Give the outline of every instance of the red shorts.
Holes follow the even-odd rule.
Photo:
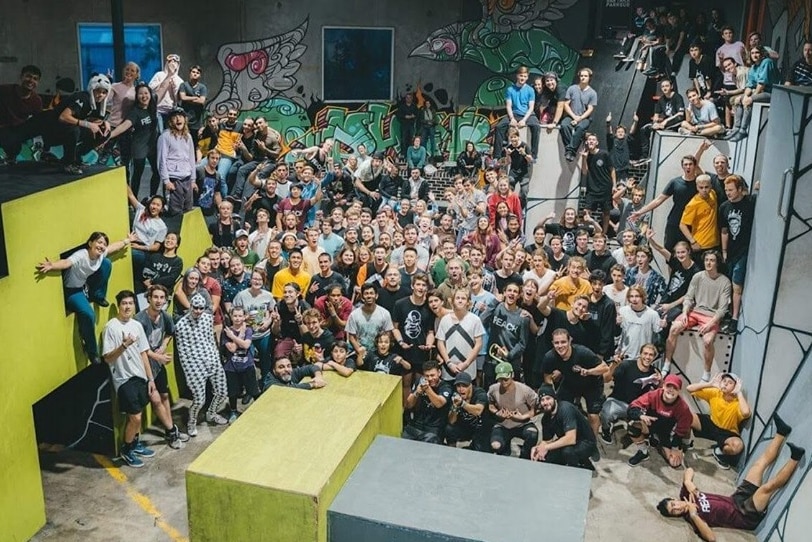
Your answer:
[[[687,316],[687,328],[701,327],[705,325],[713,319],[713,316],[708,315],[694,311],[690,311]],[[718,322],[712,327],[711,331],[718,332],[720,329]]]

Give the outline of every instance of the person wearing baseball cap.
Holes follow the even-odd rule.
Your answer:
[[[559,401],[554,387],[549,384],[543,384],[538,390],[539,404],[542,415],[541,419],[542,439],[531,451],[531,460],[594,470],[590,457],[599,454],[595,434],[589,422],[579,408],[567,401]]]
[[[250,273],[254,266],[256,266],[260,259],[259,255],[249,248],[249,232],[244,229],[240,229],[235,232],[234,249],[234,255],[239,258],[243,262],[246,271]]]
[[[627,412],[630,423],[628,433],[633,443],[637,445],[637,452],[629,460],[629,465],[634,467],[649,459],[649,442],[655,443],[668,463],[673,469],[682,466],[684,449],[691,431],[692,413],[687,403],[680,395],[683,385],[680,377],[672,374],[665,377],[662,387],[643,394],[631,403]]]
[[[455,392],[451,400],[452,404],[448,416],[448,424],[445,431],[446,444],[453,447],[460,441],[471,441],[469,449],[482,452],[491,452],[491,447],[489,442],[492,426],[491,417],[485,413],[488,406],[488,396],[485,390],[474,385],[472,376],[465,372],[459,372],[454,379]]]
[[[687,390],[693,397],[706,401],[709,407],[709,414],[694,414],[692,426],[695,436],[708,439],[717,443],[712,450],[713,457],[721,468],[726,470],[737,463],[744,446],[740,433],[741,423],[751,416],[751,410],[742,391],[741,381],[736,374],[728,372],[718,374],[709,382],[702,381],[687,386]]]
[[[513,365],[503,360],[495,366],[495,375],[497,382],[490,386],[488,391],[489,411],[498,420],[491,432],[491,451],[501,455],[511,455],[511,440],[517,437],[523,439],[520,457],[526,459],[530,459],[531,450],[538,441],[538,429],[531,419],[537,414],[538,396],[532,388],[520,382],[515,381]]]

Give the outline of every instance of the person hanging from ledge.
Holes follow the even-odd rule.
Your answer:
[[[44,274],[53,270],[66,271],[64,278],[65,305],[69,312],[76,313],[80,337],[89,360],[94,364],[101,364],[95,329],[95,312],[90,303],[94,303],[100,307],[108,307],[110,302],[106,299],[108,282],[112,271],[112,263],[107,256],[119,252],[136,240],[135,234],[131,233],[124,240],[111,243],[105,233],[98,231],[92,233],[86,242],[86,246],[74,252],[66,258],[52,262],[47,258],[35,266],[38,272]]]

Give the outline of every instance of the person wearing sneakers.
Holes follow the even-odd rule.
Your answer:
[[[682,465],[685,442],[691,433],[692,413],[687,403],[680,395],[682,381],[678,375],[670,375],[665,378],[661,388],[643,394],[630,404],[627,414],[630,421],[628,433],[633,443],[637,445],[637,452],[628,461],[630,466],[635,467],[649,458],[649,442],[656,442],[668,464],[673,468],[678,468]]]
[[[712,527],[748,530],[755,530],[766,515],[771,498],[788,483],[805,453],[804,449],[786,440],[793,429],[775,413],[774,418],[776,434],[769,442],[764,451],[753,463],[732,495],[726,496],[700,491],[693,480],[694,474],[693,469],[686,469],[678,499],[668,498],[661,500],[656,508],[664,517],[681,517],[687,521],[698,535],[705,541],[717,540]],[[790,451],[790,457],[772,477],[764,481],[764,476],[772,467],[778,458],[785,442]]]
[[[155,415],[165,428],[165,437],[170,447],[179,450],[189,438],[187,434],[181,432],[172,420],[167,371],[163,367],[173,360],[171,353],[167,353],[167,349],[174,333],[174,324],[171,316],[164,310],[168,295],[168,290],[163,285],[152,285],[147,289],[146,296],[149,305],[143,310],[137,313],[134,317],[143,327],[150,347],[146,354],[150,364],[157,394],[149,396]]]
[[[466,372],[459,372],[456,376],[454,382],[455,392],[451,398],[451,405],[448,415],[448,423],[445,430],[445,442],[450,446],[456,446],[457,442],[467,440],[471,441],[468,449],[483,452],[491,452],[489,440],[491,435],[492,419],[488,412],[488,401],[487,392],[483,389],[474,385],[472,376]]]
[[[139,439],[143,410],[150,402],[150,398],[158,396],[147,354],[149,344],[144,329],[138,321],[134,319],[136,303],[134,292],[123,290],[116,295],[118,315],[106,324],[103,333],[103,359],[110,366],[111,377],[121,411],[127,414],[123,432],[123,444],[120,449],[120,455],[123,461],[132,467],[139,468],[145,465],[140,457],[152,457],[156,453],[151,449],[146,447]]]
[[[210,381],[213,391],[213,397],[206,415],[206,422],[216,425],[226,425],[229,421],[218,413],[219,408],[227,396],[227,383],[214,335],[214,315],[207,310],[207,302],[203,295],[195,294],[190,301],[190,310],[176,323],[176,342],[178,357],[188,385],[193,395],[193,402],[189,409],[189,418],[186,432],[192,437],[197,436],[198,415],[206,400],[206,383]]]
[[[687,390],[693,397],[706,401],[709,406],[709,414],[694,414],[692,424],[694,436],[705,438],[717,442],[712,451],[713,455],[720,467],[726,470],[737,463],[744,446],[740,433],[740,424],[751,416],[751,411],[742,391],[741,381],[737,375],[728,372],[716,375],[711,382],[700,382],[687,386]]]
[[[531,452],[531,460],[595,470],[589,458],[598,454],[596,439],[595,435],[586,418],[576,406],[566,401],[558,401],[555,390],[550,384],[543,384],[539,390],[539,402],[542,413],[541,421],[542,433],[542,440],[538,445],[534,446]]]
[[[505,360],[495,366],[495,376],[498,381],[488,388],[489,413],[497,420],[491,432],[491,450],[496,454],[509,456],[511,452],[511,442],[513,438],[518,437],[524,439],[519,458],[530,459],[532,448],[538,443],[538,429],[531,419],[537,414],[538,396],[534,390],[525,384],[514,380],[514,366]]]
[[[622,419],[626,420],[629,404],[642,395],[657,388],[661,380],[661,375],[653,365],[658,353],[656,347],[651,343],[647,343],[641,346],[638,358],[622,359],[622,354],[618,354],[609,364],[610,370],[603,375],[604,383],[613,382],[614,386],[611,394],[605,401],[599,415],[601,424],[600,438],[606,444],[612,444],[612,435],[615,422]]]
[[[720,329],[719,324],[726,313],[731,300],[731,281],[718,270],[721,260],[718,250],[708,250],[703,254],[704,270],[693,276],[683,302],[683,313],[674,320],[666,342],[662,373],[669,373],[671,361],[676,348],[677,340],[681,332],[698,325],[698,333],[702,338],[704,346],[704,370],[701,380],[706,382],[710,381],[710,371],[715,355],[715,338]]]

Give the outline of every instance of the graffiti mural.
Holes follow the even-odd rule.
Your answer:
[[[295,86],[297,81],[294,76],[301,66],[299,59],[308,48],[301,41],[306,34],[309,22],[309,17],[297,27],[283,34],[255,41],[228,43],[220,47],[217,54],[217,60],[223,72],[223,85],[209,107],[217,114],[223,114],[230,108],[245,111],[254,110],[269,100],[281,95]]]
[[[408,56],[412,61],[455,62],[467,60],[485,67],[492,75],[480,82],[472,105],[457,108],[446,89],[437,88],[429,81],[418,81],[406,86],[406,91],[416,94],[418,104],[431,101],[439,115],[436,136],[439,155],[455,157],[469,140],[480,150],[488,149],[491,129],[503,114],[504,92],[518,66],[527,65],[533,73],[558,72],[564,80],[571,79],[580,56],[552,34],[549,29],[578,0],[481,0],[481,17],[477,20],[447,24],[429,33],[424,43],[413,46]],[[328,138],[335,138],[337,153],[350,153],[362,142],[369,150],[393,153],[400,147],[398,122],[395,112],[400,95],[395,102],[329,103],[315,89],[305,88],[297,79],[303,56],[308,49],[303,40],[309,29],[309,16],[298,26],[279,35],[259,40],[223,44],[218,50],[217,61],[223,73],[223,84],[207,108],[218,116],[233,107],[241,111],[243,117],[261,115],[284,135],[284,151],[316,145]]]
[[[550,26],[553,21],[564,17],[561,10],[572,6],[577,0],[482,0],[482,20],[452,23],[433,31],[424,42],[413,49],[409,56],[444,62],[471,61],[482,65],[495,75],[480,83],[473,105],[499,107],[504,104],[504,89],[512,83],[512,75],[519,66],[527,66],[531,72],[539,74],[549,71],[556,71],[564,81],[572,79],[579,58],[579,54],[543,28]]]

